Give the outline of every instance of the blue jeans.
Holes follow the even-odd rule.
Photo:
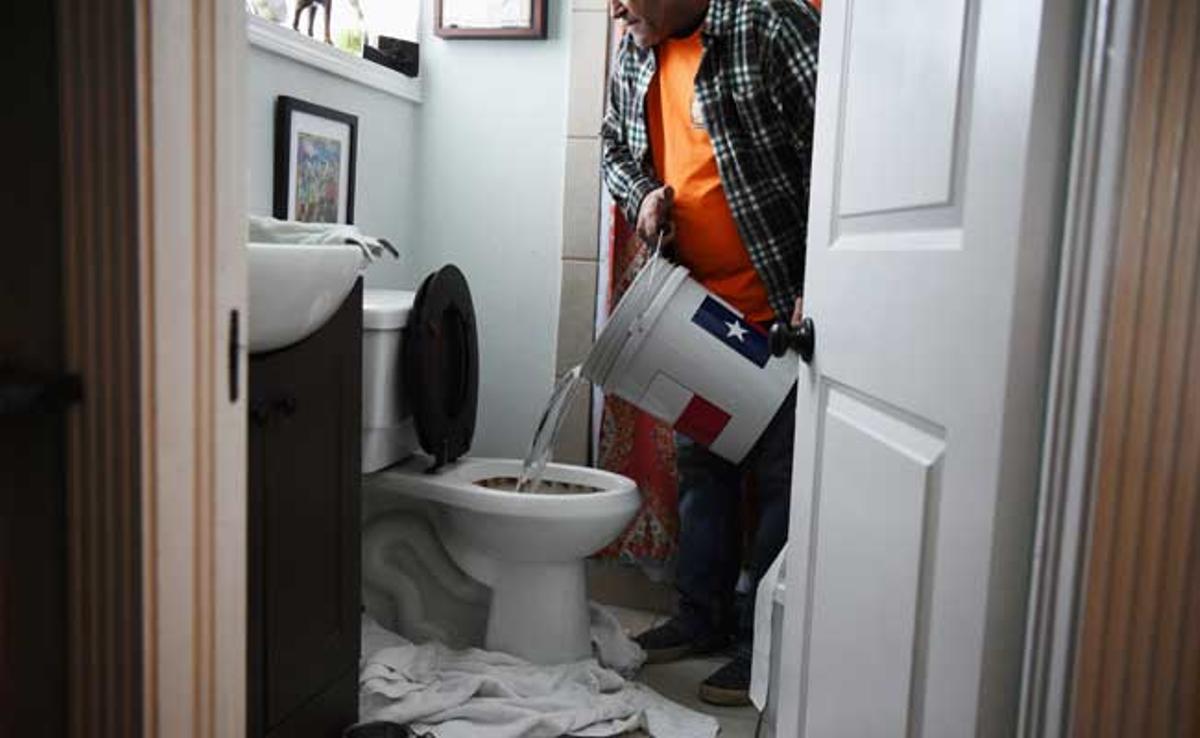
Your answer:
[[[759,582],[787,539],[794,438],[796,391],[794,387],[747,457],[736,466],[683,435],[676,435],[679,494],[680,537],[676,576],[681,626],[698,638],[722,634],[734,634],[740,648],[748,645],[752,637],[754,597]],[[756,521],[745,521],[754,525],[747,565],[754,588],[739,608],[734,595],[741,567],[742,538],[741,499],[745,481],[753,478],[758,501]]]

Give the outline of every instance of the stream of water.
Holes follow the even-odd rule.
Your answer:
[[[580,387],[589,383],[582,377],[582,365],[578,365],[563,374],[558,380],[542,415],[525,459],[515,492],[536,493],[540,486],[548,463],[552,454],[555,440],[560,432],[565,412]]]
[[[589,383],[582,376],[582,363],[564,373],[558,380],[542,415],[525,459],[515,492],[536,493],[540,486],[556,440],[561,428],[565,412],[580,386]],[[644,265],[648,265],[650,272],[648,278],[652,282],[663,260],[657,257],[661,255],[664,232],[660,231],[653,249],[646,254]]]

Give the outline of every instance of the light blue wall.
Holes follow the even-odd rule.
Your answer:
[[[481,363],[480,424],[473,452],[478,455],[522,456],[552,387],[555,356],[562,231],[562,194],[565,150],[568,52],[567,13],[557,12],[564,3],[552,2],[547,41],[443,40],[432,36],[429,20],[423,23],[422,62],[424,97],[421,117],[420,266],[424,271],[454,261],[468,275],[479,316]]]
[[[412,251],[417,223],[416,181],[413,175],[417,169],[415,140],[421,106],[252,46],[248,54],[248,66],[246,114],[248,127],[244,147],[247,154],[249,213],[271,216],[273,197],[274,135],[275,99],[280,95],[287,95],[358,116],[357,186],[355,193],[355,222],[366,232],[393,240],[407,252],[402,262],[380,262],[367,272],[367,286],[408,287],[414,278]]]
[[[552,388],[559,296],[568,57],[569,15],[552,2],[547,41],[444,41],[432,36],[428,3],[422,24],[423,104],[414,104],[252,47],[249,53],[247,161],[251,212],[269,214],[272,203],[274,98],[283,93],[359,115],[358,185],[356,192],[356,222],[368,232],[394,238],[406,252],[402,264],[374,266],[367,276],[368,286],[413,289],[423,276],[446,262],[458,264],[471,284],[479,318],[481,377],[479,425],[473,455],[523,456],[538,415]]]

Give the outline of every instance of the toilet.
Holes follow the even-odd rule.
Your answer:
[[[364,598],[368,610],[385,613],[402,635],[415,639],[439,639],[458,647],[477,645],[543,664],[566,663],[591,655],[584,558],[613,541],[632,520],[641,503],[636,485],[626,477],[596,469],[550,463],[540,492],[514,493],[522,460],[467,457],[475,429],[480,368],[474,310],[465,276],[451,264],[429,276],[416,293],[366,289],[363,310],[363,546]]]

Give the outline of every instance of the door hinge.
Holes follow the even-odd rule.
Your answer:
[[[228,366],[229,398],[231,403],[236,403],[239,398],[240,356],[240,320],[239,311],[235,309],[230,311],[230,320],[228,336]]]

